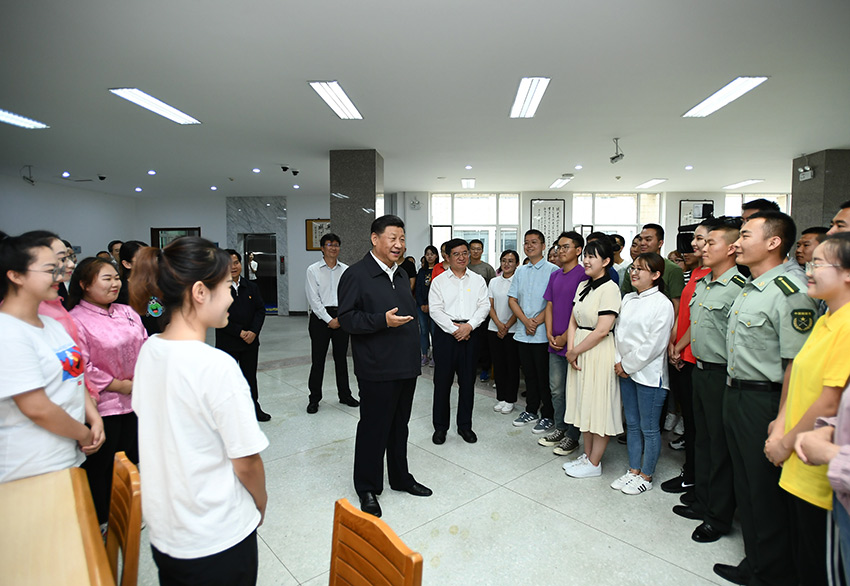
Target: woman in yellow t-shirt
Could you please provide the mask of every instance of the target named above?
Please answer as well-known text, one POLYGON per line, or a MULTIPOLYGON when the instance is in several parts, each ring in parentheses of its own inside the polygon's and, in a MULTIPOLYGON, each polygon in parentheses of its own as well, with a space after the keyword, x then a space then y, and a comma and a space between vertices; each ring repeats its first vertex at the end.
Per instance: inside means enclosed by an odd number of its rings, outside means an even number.
MULTIPOLYGON (((811 297, 823 300, 828 307, 827 313, 818 320, 805 344, 793 361, 787 393, 776 419, 771 425, 764 452, 769 461, 783 469, 779 484, 788 494, 791 524, 790 531, 795 541, 794 558, 799 575, 808 577, 805 583, 827 584, 826 547, 826 530, 827 512, 832 509, 832 490, 828 479, 826 466, 808 466, 793 452, 797 434, 813 429, 816 418, 835 415, 850 374, 850 321, 850 236, 828 238, 814 250, 812 262, 807 263, 808 293, 811 297)), ((808 321, 814 317, 802 314, 790 316, 794 328, 802 331, 812 325, 808 321)))

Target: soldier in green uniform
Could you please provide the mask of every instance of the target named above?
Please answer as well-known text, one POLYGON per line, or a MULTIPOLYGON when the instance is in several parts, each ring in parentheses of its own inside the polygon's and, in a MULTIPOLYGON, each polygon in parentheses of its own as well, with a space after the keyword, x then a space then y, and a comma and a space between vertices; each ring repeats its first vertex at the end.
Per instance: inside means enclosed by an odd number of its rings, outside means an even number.
POLYGON ((726 332, 729 309, 747 281, 737 269, 735 243, 738 239, 741 220, 735 217, 711 223, 702 252, 702 263, 712 271, 697 282, 695 292, 690 301, 690 328, 688 334, 696 363, 692 373, 695 438, 695 484, 696 502, 692 507, 680 505, 673 508, 675 513, 688 518, 700 518, 703 522, 692 532, 692 540, 703 543, 713 542, 730 531, 735 508, 732 466, 723 425, 722 404, 725 392, 727 363, 726 332))
POLYGON ((792 557, 785 501, 778 483, 781 471, 764 458, 764 445, 769 433, 769 427, 777 416, 783 391, 794 358, 805 342, 814 324, 816 305, 805 293, 805 285, 784 271, 782 265, 796 238, 796 226, 790 217, 780 212, 764 211, 751 216, 743 226, 737 243, 737 262, 748 267, 751 275, 731 307, 726 332, 727 352, 727 387, 723 400, 723 419, 733 469, 734 487, 743 534, 746 558, 737 567, 715 563, 714 572, 732 582, 757 586, 793 585, 798 583, 792 557))

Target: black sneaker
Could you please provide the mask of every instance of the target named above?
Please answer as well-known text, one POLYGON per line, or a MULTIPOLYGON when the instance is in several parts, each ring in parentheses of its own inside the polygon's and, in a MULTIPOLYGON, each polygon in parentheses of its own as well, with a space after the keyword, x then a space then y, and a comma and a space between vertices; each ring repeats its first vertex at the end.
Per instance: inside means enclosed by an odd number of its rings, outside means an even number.
POLYGON ((684 475, 684 470, 679 475, 662 483, 661 487, 664 492, 671 493, 684 493, 694 488, 694 482, 686 482, 684 475))

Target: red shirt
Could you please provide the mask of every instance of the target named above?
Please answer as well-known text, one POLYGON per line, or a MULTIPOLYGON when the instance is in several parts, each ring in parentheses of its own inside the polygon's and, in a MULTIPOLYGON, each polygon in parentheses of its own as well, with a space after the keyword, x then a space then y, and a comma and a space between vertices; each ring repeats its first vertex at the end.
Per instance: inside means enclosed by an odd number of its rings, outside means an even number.
MULTIPOLYGON (((688 329, 690 325, 690 301, 694 294, 697 281, 712 271, 707 267, 700 267, 693 270, 688 281, 683 290, 680 300, 677 325, 676 342, 678 342, 688 329)), ((681 353, 681 359, 692 364, 696 364, 696 360, 691 351, 690 342, 681 353)))
POLYGON ((431 280, 433 283, 433 279, 446 270, 443 266, 442 262, 440 262, 436 264, 432 270, 431 280))

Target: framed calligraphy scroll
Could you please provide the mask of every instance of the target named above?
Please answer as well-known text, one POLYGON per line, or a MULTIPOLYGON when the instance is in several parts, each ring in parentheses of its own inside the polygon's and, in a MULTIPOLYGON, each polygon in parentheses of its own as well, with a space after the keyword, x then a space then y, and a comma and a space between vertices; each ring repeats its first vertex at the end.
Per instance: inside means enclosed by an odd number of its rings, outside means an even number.
POLYGON ((565 200, 547 200, 537 199, 531 201, 531 215, 530 228, 538 230, 544 234, 546 240, 547 248, 556 242, 558 237, 565 228, 565 200))

